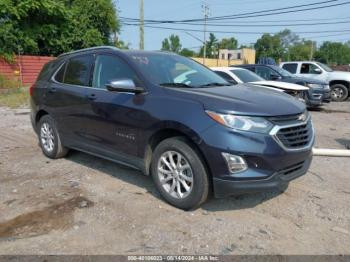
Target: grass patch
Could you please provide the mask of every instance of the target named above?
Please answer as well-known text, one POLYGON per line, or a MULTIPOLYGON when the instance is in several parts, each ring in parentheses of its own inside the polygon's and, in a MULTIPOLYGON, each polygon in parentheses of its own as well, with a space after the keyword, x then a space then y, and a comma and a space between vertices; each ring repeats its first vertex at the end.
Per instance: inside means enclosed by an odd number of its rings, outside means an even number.
POLYGON ((13 78, 9 78, 4 76, 0 74, 0 91, 3 90, 7 90, 5 91, 12 90, 10 91, 15 90, 21 87, 21 81, 20 83, 19 79, 13 78))
POLYGON ((22 88, 20 80, 16 78, 9 78, 4 76, 0 74, 0 106, 10 107, 11 108, 28 107, 29 105, 29 91, 27 87, 23 87, 22 88))
POLYGON ((28 88, 19 88, 17 89, 7 93, 0 93, 0 106, 4 106, 12 108, 27 107, 29 106, 29 92, 28 88))

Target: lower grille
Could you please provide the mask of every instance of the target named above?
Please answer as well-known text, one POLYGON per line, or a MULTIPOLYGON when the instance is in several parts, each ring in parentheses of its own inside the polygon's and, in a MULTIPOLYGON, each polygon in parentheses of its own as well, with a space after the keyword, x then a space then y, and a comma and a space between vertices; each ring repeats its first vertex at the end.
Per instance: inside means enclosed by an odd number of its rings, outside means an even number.
POLYGON ((304 165, 305 161, 298 163, 288 167, 284 169, 279 172, 282 175, 289 175, 293 174, 298 171, 302 169, 304 165))

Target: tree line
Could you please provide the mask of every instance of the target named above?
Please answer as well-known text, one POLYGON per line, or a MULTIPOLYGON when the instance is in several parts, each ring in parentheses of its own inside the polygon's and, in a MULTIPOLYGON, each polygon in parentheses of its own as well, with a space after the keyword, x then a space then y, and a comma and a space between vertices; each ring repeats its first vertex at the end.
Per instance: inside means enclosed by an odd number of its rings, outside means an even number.
POLYGON ((13 0, 0 0, 0 56, 8 60, 12 60, 15 54, 51 55, 55 56, 64 52, 87 47, 102 45, 112 45, 127 48, 126 44, 115 37, 119 31, 120 27, 115 6, 111 0, 25 0, 21 1, 13 0))
MULTIPOLYGON (((350 40, 346 43, 326 41, 319 46, 316 41, 307 40, 300 37, 288 29, 282 31, 273 35, 271 34, 263 34, 250 48, 254 47, 256 51, 256 58, 257 60, 262 57, 271 57, 277 61, 289 61, 312 60, 316 60, 327 64, 336 65, 350 64, 350 40)), ((206 42, 206 58, 218 58, 219 49, 237 49, 246 48, 249 46, 241 45, 239 46, 236 38, 232 37, 219 39, 212 33, 210 33, 209 38, 206 42)), ((200 47, 198 52, 186 48, 182 48, 182 45, 179 36, 175 35, 171 35, 170 37, 163 40, 161 49, 164 50, 174 52, 186 56, 194 57, 199 56, 199 57, 203 56, 203 45, 200 47)))
MULTIPOLYGON (((93 46, 106 45, 112 45, 126 50, 130 46, 116 37, 121 27, 113 0, 25 0, 21 1, 15 0, 0 0, 0 56, 11 62, 15 54, 24 54, 56 56, 64 52, 93 46)), ((303 39, 290 30, 286 29, 276 34, 264 34, 250 47, 254 47, 256 51, 256 58, 265 57, 271 57, 278 61, 301 60, 317 60, 329 64, 350 64, 350 40, 346 43, 326 41, 319 45, 314 41, 303 39)), ((220 49, 236 49, 246 47, 238 44, 238 40, 233 36, 220 39, 210 32, 206 45, 206 57, 211 58, 217 58, 220 49)), ((173 34, 163 40, 161 49, 174 52, 188 57, 203 56, 204 50, 203 43, 196 51, 188 48, 183 48, 179 36, 173 34)))

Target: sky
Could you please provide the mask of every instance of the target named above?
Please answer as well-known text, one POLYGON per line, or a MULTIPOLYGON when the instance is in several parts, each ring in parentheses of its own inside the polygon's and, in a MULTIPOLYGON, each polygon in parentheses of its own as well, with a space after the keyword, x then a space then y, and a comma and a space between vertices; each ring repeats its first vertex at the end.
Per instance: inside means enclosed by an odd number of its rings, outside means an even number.
MULTIPOLYGON (((226 37, 234 37, 238 40, 239 44, 249 45, 261 37, 261 32, 277 32, 287 28, 295 32, 307 32, 330 31, 325 33, 299 33, 298 35, 304 38, 316 41, 320 44, 324 41, 335 41, 344 42, 350 40, 350 5, 346 5, 302 12, 252 18, 237 19, 226 22, 222 21, 210 23, 233 24, 232 26, 222 27, 209 26, 207 31, 250 32, 256 32, 260 34, 224 33, 215 33, 215 36, 219 39, 226 37), (266 24, 276 24, 336 22, 345 22, 347 23, 337 24, 297 26, 258 27, 260 26, 248 27, 239 26, 242 24, 251 25, 262 25, 264 20, 266 24), (299 21, 301 20, 312 20, 310 21, 299 21), (343 30, 349 30, 345 33, 343 30)), ((173 20, 203 18, 202 8, 203 0, 144 0, 145 5, 144 9, 145 19, 162 20, 173 20)), ((238 14, 305 4, 319 2, 322 0, 291 0, 287 1, 277 0, 206 0, 210 10, 210 17, 238 14)), ((181 42, 183 48, 189 48, 196 51, 203 44, 196 38, 203 39, 203 32, 190 32, 169 30, 150 28, 145 28, 145 50, 160 50, 163 39, 173 34, 179 35, 181 42)), ((139 0, 115 0, 118 11, 118 16, 130 18, 139 18, 139 0)), ((130 44, 130 48, 134 49, 138 49, 139 45, 139 28, 135 26, 122 25, 119 37, 122 40, 130 44)), ((191 25, 182 25, 165 24, 156 26, 179 28, 180 29, 190 29, 203 30, 203 26, 191 25)), ((339 3, 350 2, 345 0, 339 0, 339 3)), ((334 3, 323 4, 325 5, 334 4, 334 3)))

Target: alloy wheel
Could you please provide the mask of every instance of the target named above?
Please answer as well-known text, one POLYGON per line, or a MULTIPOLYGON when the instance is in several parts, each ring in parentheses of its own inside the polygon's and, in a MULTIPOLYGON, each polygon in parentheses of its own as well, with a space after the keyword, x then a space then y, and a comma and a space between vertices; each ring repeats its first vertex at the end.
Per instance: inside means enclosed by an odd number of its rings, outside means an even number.
POLYGON ((54 132, 51 126, 46 122, 42 124, 40 131, 40 135, 41 143, 45 150, 46 151, 50 153, 51 152, 54 150, 55 140, 54 136, 54 132))
POLYGON ((157 170, 159 179, 162 186, 165 191, 171 196, 178 199, 182 199, 187 197, 191 193, 193 186, 193 173, 191 167, 189 163, 186 159, 181 153, 173 151, 165 151, 161 156, 158 161, 157 170))

